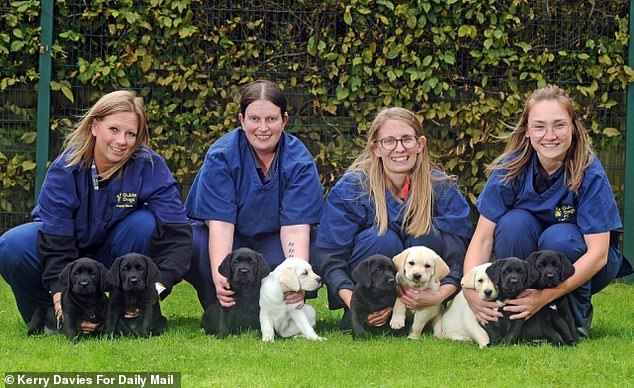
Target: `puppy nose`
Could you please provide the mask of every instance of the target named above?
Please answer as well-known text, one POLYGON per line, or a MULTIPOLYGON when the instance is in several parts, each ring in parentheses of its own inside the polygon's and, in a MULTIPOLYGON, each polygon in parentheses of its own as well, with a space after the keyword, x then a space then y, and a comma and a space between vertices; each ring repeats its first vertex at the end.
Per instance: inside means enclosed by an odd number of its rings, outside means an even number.
POLYGON ((89 282, 85 280, 83 280, 79 282, 79 285, 82 287, 87 287, 89 284, 89 282))
POLYGON ((138 283, 139 279, 136 277, 131 277, 129 280, 130 283, 134 284, 138 283))
POLYGON ((321 281, 321 277, 320 276, 316 276, 316 281, 319 282, 321 281))
POLYGON ((413 277, 416 280, 421 280, 419 279, 423 276, 419 273, 415 273, 414 272, 413 277))
POLYGON ((492 290, 490 289, 485 289, 484 292, 485 296, 490 297, 492 293, 492 290))
POLYGON ((244 274, 248 273, 249 272, 247 268, 240 268, 239 271, 239 273, 244 274))
POLYGON ((387 280, 387 284, 391 285, 395 283, 395 279, 393 278, 388 278, 387 280))

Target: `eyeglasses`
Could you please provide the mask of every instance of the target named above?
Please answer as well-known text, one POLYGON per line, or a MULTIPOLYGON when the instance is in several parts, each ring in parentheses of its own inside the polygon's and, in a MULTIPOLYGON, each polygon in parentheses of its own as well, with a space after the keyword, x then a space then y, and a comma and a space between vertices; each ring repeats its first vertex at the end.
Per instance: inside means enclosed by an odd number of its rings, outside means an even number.
POLYGON ((540 137, 545 136, 546 132, 547 132, 548 128, 552 128, 553 133, 558 136, 565 135, 569 129, 569 124, 564 121, 558 121, 553 123, 550 126, 545 123, 540 122, 538 123, 530 123, 529 128, 530 132, 536 136, 540 137))
POLYGON ((397 139, 396 137, 390 136, 374 141, 374 143, 380 143, 383 148, 388 151, 392 151, 392 150, 396 149, 398 142, 400 142, 404 149, 411 149, 415 147, 419 144, 419 138, 411 135, 407 135, 397 139))

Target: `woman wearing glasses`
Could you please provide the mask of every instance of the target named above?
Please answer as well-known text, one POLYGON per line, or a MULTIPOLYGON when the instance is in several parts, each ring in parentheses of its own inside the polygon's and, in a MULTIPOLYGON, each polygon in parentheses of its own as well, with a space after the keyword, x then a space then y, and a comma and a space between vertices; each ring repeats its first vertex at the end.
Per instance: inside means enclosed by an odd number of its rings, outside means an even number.
MULTIPOLYGON (((505 310, 517 313, 511 319, 529 318, 547 304, 572 291, 571 305, 580 334, 587 337, 592 317, 591 295, 601 290, 614 278, 631 272, 631 267, 619 249, 619 230, 622 225, 612 190, 603 167, 591 148, 591 140, 574 110, 574 103, 563 89, 551 85, 537 90, 528 98, 519 122, 509 137, 504 153, 489 166, 490 176, 477 202, 480 217, 466 256, 464 270, 468 271, 475 266, 488 261, 491 255, 500 258, 512 256, 525 258, 535 250, 550 249, 564 253, 574 263, 575 273, 556 288, 526 291, 516 299, 507 301, 505 310)), ((493 309, 498 306, 493 302, 482 302, 472 290, 466 290, 465 295, 472 309, 480 321, 492 321, 503 314, 493 309)))
MULTIPOLYGON (((329 192, 321 219, 313 257, 319 267, 329 290, 329 305, 331 309, 346 308, 340 328, 349 329, 349 308, 354 283, 350 276, 355 267, 374 253, 392 257, 410 246, 424 245, 436 251, 449 265, 451 273, 443 279, 439 292, 402 289, 402 298, 406 305, 415 308, 440 304, 455 293, 462 275, 462 266, 467 242, 472 232, 468 203, 459 191, 452 179, 436 168, 430 160, 420 121, 412 112, 402 108, 387 108, 378 113, 371 126, 366 147, 343 176, 329 192)), ((371 326, 383 326, 387 321, 391 312, 390 308, 369 315, 368 320, 371 326)))

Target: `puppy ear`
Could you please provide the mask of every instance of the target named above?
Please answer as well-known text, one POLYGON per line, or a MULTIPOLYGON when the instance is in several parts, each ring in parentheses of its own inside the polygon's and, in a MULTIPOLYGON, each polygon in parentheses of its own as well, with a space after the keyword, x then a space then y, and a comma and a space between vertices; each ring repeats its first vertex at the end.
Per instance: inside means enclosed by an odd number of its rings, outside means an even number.
POLYGON ((58 275, 58 279, 59 279, 62 285, 63 289, 68 289, 71 283, 70 278, 70 276, 72 272, 72 268, 73 268, 75 264, 74 262, 70 262, 63 268, 62 272, 58 275))
POLYGON ((220 264, 218 268, 218 272, 223 276, 228 279, 230 279, 232 274, 231 273, 231 267, 232 269, 231 262, 234 256, 234 252, 230 252, 230 253, 226 255, 222 262, 220 264))
POLYGON ((279 282, 281 286, 283 292, 291 291, 296 292, 301 290, 301 286, 298 278, 295 272, 294 268, 284 268, 279 277, 279 282))
POLYGON ((257 254, 257 272, 258 270, 257 277, 258 279, 262 279, 267 276, 270 272, 270 267, 268 263, 262 254, 258 253, 257 254))
POLYGON ((108 270, 102 263, 98 262, 96 263, 98 274, 99 272, 100 288, 100 293, 103 293, 110 290, 108 278, 108 270))
POLYGON ((527 275, 527 282, 526 284, 527 288, 531 288, 536 287, 538 282, 540 278, 540 274, 536 267, 531 263, 527 261, 525 261, 526 265, 527 275))
POLYGON ((407 249, 392 258, 393 262, 398 272, 402 272, 404 268, 406 259, 409 255, 409 251, 407 249))
POLYGON ((573 275, 575 271, 575 269, 572 263, 566 255, 562 253, 558 252, 556 253, 559 257, 561 265, 561 272, 560 274, 562 281, 573 275))
POLYGON ((116 258, 108 271, 107 275, 108 283, 113 287, 111 288, 116 289, 121 286, 120 281, 120 266, 124 256, 119 256, 121 257, 116 258))
POLYGON ((157 265, 153 260, 153 259, 147 256, 143 256, 146 263, 147 268, 146 275, 146 281, 147 286, 152 285, 150 286, 154 286, 154 283, 158 280, 160 273, 160 272, 157 265))
POLYGON ((468 273, 463 276, 460 283, 463 288, 467 288, 474 289, 475 287, 475 283, 476 271, 474 266, 468 273))
POLYGON ((495 285, 498 286, 501 284, 501 272, 503 262, 499 260, 495 259, 497 260, 489 266, 485 271, 488 276, 495 285))
POLYGON ((366 260, 357 265, 357 266, 352 273, 352 279, 357 283, 365 287, 371 287, 371 275, 370 260, 366 260))
POLYGON ((434 275, 438 280, 442 279, 448 275, 450 271, 449 267, 448 266, 440 256, 436 255, 434 258, 435 262, 435 271, 434 275))
POLYGON ((533 251, 525 260, 535 266, 539 258, 542 254, 542 251, 533 251))

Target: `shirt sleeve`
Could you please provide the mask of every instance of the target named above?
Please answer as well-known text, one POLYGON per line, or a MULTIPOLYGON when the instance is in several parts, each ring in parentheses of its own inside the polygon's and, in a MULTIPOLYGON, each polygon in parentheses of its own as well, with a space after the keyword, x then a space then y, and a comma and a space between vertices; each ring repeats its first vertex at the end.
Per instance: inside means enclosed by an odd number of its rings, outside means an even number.
POLYGON ((312 162, 299 164, 295 169, 294 173, 288 180, 288 186, 284 189, 280 222, 282 226, 290 225, 309 224, 316 224, 319 222, 323 203, 323 190, 321 185, 316 167, 312 162))
POLYGON ((502 170, 494 170, 488 179, 483 189, 478 198, 476 205, 480 214, 495 223, 498 223, 502 216, 512 209, 515 198, 515 193, 511 184, 502 182, 502 175, 506 172, 502 170))
POLYGON ((470 217, 470 208, 469 204, 454 182, 450 181, 446 181, 435 185, 435 205, 433 222, 436 227, 442 231, 457 235, 467 239, 471 238, 473 226, 470 217))
POLYGON ((38 204, 35 210, 36 215, 42 222, 42 231, 49 234, 69 236, 74 236, 75 228, 75 211, 79 208, 80 198, 76 188, 74 173, 75 169, 64 167, 64 154, 61 154, 53 163, 47 172, 38 200, 38 204))
POLYGON ((38 253, 43 266, 42 281, 44 288, 53 293, 63 290, 59 276, 65 266, 80 256, 74 231, 74 213, 78 209, 80 201, 76 188, 74 170, 75 169, 64 167, 64 154, 61 154, 53 163, 47 172, 34 214, 43 223, 38 235, 38 253))
POLYGON ((314 250, 311 254, 311 260, 314 260, 318 269, 328 287, 329 293, 329 305, 331 309, 342 308, 343 304, 338 295, 339 289, 353 289, 354 283, 351 277, 351 269, 349 263, 355 237, 361 230, 367 227, 367 219, 371 216, 365 206, 367 195, 364 197, 359 194, 359 186, 354 183, 358 180, 347 174, 332 188, 328 195, 321 218, 314 250))
POLYGON ((158 281, 166 287, 167 292, 160 295, 164 297, 170 292, 173 285, 180 281, 189 268, 192 255, 192 229, 187 219, 185 211, 176 182, 163 158, 153 152, 153 163, 146 165, 145 180, 143 186, 145 205, 154 215, 156 219, 156 228, 151 238, 150 245, 150 255, 156 263, 160 272, 158 281))
POLYGON ((323 204, 323 190, 315 163, 311 154, 302 142, 294 136, 284 133, 279 145, 279 157, 282 195, 280 217, 281 226, 308 224, 315 224, 319 222, 323 204))
POLYGON ((584 177, 584 180, 579 192, 578 201, 578 206, 577 223, 582 234, 589 234, 600 233, 614 230, 620 228, 622 225, 618 209, 611 186, 606 174, 599 162, 596 160, 588 169, 584 177))
POLYGON ((237 220, 237 195, 234 183, 234 178, 231 173, 231 169, 226 159, 221 152, 217 152, 212 148, 207 154, 203 165, 197 174, 193 184, 186 200, 187 215, 192 218, 200 220, 216 220, 236 224, 237 220))
POLYGON ((142 188, 142 198, 146 206, 160 221, 168 223, 187 223, 187 219, 184 207, 181 198, 177 181, 176 181, 163 158, 154 152, 152 163, 146 164, 144 175, 144 180, 142 188))

